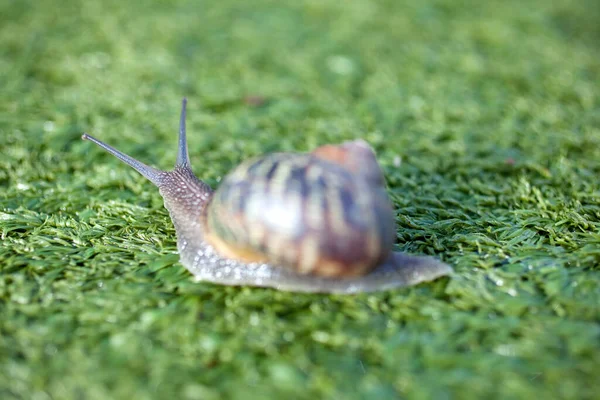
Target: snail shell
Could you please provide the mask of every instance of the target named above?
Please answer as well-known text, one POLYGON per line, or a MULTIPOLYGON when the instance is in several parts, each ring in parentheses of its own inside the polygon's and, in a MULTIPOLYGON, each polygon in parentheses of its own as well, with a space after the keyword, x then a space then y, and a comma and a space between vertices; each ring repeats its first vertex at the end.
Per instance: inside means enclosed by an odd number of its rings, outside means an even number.
MULTIPOLYGON (((338 164, 318 154, 277 153, 250 160, 239 165, 223 181, 206 206, 203 221, 207 239, 221 254, 248 262, 271 262, 304 274, 337 277, 359 276, 372 269, 388 255, 392 248, 395 235, 393 210, 381 182, 374 183, 338 164)), ((346 158, 354 158, 352 152, 362 153, 363 143, 345 143, 346 158)), ((360 161, 376 163, 374 156, 360 161)), ((366 146, 367 156, 372 154, 366 146)))
POLYGON ((173 171, 162 171, 148 166, 86 134, 81 137, 92 141, 134 168, 158 187, 175 227, 181 263, 200 280, 229 285, 247 285, 273 287, 282 290, 311 292, 348 293, 382 290, 428 281, 453 272, 449 266, 431 257, 408 255, 392 251, 395 235, 394 212, 385 190, 383 174, 369 145, 361 140, 319 147, 310 153, 273 153, 244 162, 230 172, 216 191, 194 176, 190 167, 185 129, 186 103, 184 98, 182 106, 177 163, 173 171))

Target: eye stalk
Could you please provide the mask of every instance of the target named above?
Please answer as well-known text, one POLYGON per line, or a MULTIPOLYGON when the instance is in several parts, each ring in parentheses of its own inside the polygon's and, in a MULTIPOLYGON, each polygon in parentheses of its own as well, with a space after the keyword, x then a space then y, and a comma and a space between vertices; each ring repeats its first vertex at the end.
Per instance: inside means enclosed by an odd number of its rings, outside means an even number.
POLYGON ((178 153, 177 158, 176 167, 188 169, 190 165, 189 156, 187 143, 186 126, 186 113, 187 99, 183 97, 180 118, 179 134, 178 149, 178 153))
POLYGON ((82 140, 88 140, 94 143, 133 168, 157 186, 160 186, 162 179, 166 172, 149 166, 103 142, 86 133, 82 135, 82 140))
MULTIPOLYGON (((91 141, 133 168, 157 186, 160 186, 164 177, 168 172, 153 168, 141 162, 88 134, 84 133, 81 139, 91 141)), ((187 99, 183 97, 180 119, 179 132, 178 151, 177 156, 176 169, 190 169, 190 164, 187 144, 186 129, 186 113, 187 99)))

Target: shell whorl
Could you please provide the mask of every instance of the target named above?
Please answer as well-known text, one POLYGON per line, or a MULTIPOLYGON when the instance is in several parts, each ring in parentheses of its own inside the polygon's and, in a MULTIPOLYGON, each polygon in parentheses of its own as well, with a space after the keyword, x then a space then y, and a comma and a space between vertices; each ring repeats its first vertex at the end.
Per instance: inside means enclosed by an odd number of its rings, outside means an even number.
POLYGON ((203 215, 203 222, 207 239, 217 250, 230 257, 252 262, 257 261, 274 263, 291 269, 299 273, 323 276, 360 276, 374 267, 390 253, 395 237, 394 214, 383 185, 348 168, 344 164, 315 152, 310 154, 286 153, 276 153, 242 163, 227 176, 214 194, 203 215))

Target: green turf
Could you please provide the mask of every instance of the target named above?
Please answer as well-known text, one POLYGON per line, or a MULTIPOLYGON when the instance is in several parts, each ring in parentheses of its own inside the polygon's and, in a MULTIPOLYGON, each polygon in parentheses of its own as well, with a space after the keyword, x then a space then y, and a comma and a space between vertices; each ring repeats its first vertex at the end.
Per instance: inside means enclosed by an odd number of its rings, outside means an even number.
POLYGON ((0 399, 220 399, 274 398, 311 399, 592 398, 600 392, 600 11, 597 0, 567 1, 296 1, 18 1, 2 0, 0 4, 0 399), (412 288, 352 297, 284 293, 266 289, 234 288, 195 282, 177 261, 174 231, 157 190, 139 175, 80 137, 84 130, 151 164, 165 169, 174 164, 179 102, 184 95, 189 97, 190 151, 195 172, 213 186, 239 161, 256 154, 278 150, 302 150, 357 137, 366 138, 378 151, 398 213, 398 249, 437 256, 454 266, 455 276, 412 288))

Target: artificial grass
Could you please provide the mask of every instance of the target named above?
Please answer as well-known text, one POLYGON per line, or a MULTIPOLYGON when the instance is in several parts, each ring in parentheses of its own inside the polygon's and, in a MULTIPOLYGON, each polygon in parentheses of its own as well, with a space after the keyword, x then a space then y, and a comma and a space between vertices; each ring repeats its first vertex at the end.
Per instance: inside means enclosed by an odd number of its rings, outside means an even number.
POLYGON ((106 2, 0 2, 0 56, 0 399, 180 398, 185 399, 308 398, 592 398, 600 392, 597 370, 600 363, 600 106, 599 9, 595 1, 379 1, 223 2, 168 1, 106 2), (435 255, 454 266, 455 276, 412 288, 359 296, 331 296, 284 293, 266 289, 224 287, 196 282, 177 261, 174 230, 155 187, 127 167, 78 137, 86 130, 149 164, 166 168, 174 163, 179 101, 185 95, 189 97, 190 150, 195 173, 214 186, 227 171, 246 157, 274 150, 298 151, 357 137, 366 138, 378 151, 398 213, 398 249, 435 255))

